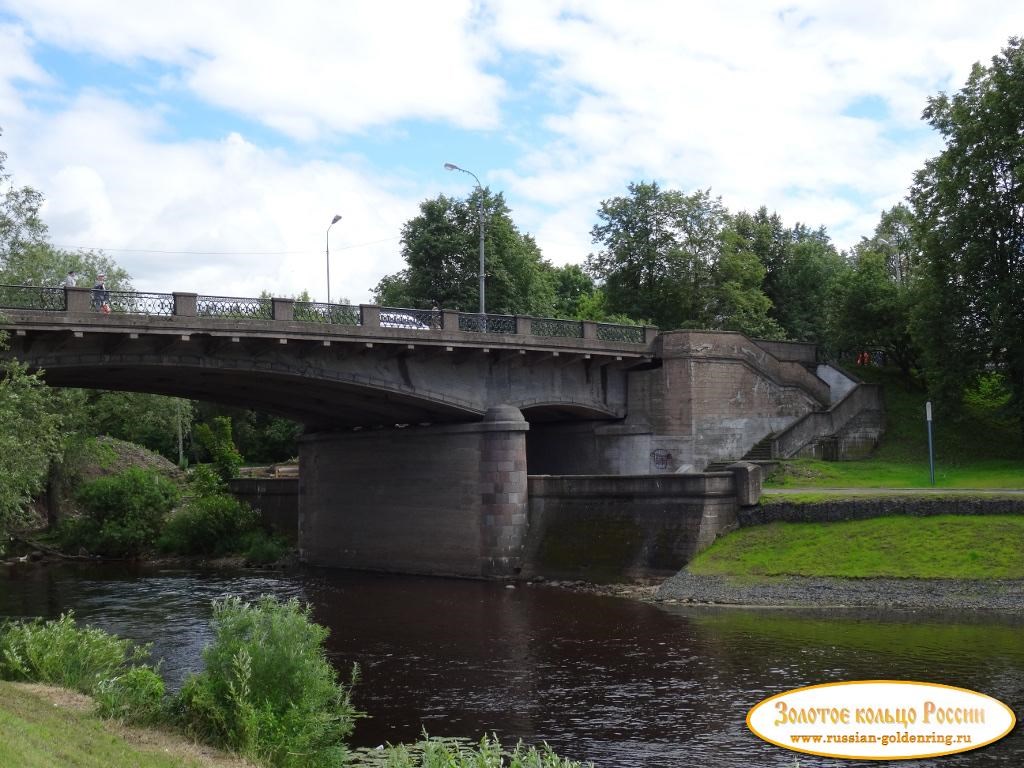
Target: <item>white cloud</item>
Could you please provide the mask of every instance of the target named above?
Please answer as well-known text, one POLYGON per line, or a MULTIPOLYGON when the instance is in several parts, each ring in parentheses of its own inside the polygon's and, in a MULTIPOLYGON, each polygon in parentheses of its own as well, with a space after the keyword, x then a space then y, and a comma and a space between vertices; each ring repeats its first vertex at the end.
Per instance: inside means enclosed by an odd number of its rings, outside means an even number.
POLYGON ((383 274, 401 268, 396 236, 403 221, 414 215, 416 198, 388 188, 389 181, 341 163, 295 162, 286 153, 261 149, 235 133, 221 141, 166 144, 152 138, 162 128, 160 122, 127 106, 95 94, 86 94, 57 116, 32 115, 29 120, 14 122, 5 138, 16 180, 47 192, 44 214, 54 243, 64 246, 101 246, 134 276, 136 288, 155 291, 192 291, 248 296, 266 289, 278 295, 291 295, 306 289, 322 300, 326 294, 325 232, 335 212, 345 217, 332 231, 332 299, 368 300, 369 290, 383 274), (166 254, 118 250, 127 248, 183 252, 166 254))
POLYGON ((288 4, 272 2, 181 0, 174 2, 123 3, 116 0, 8 0, 6 5, 24 21, 33 36, 54 45, 128 64, 147 59, 180 69, 177 82, 207 102, 254 119, 294 137, 309 141, 331 131, 353 132, 408 118, 444 120, 466 128, 489 128, 497 124, 502 82, 481 69, 490 54, 469 0, 395 4, 364 0, 337 3, 326 0, 297 0, 288 4))

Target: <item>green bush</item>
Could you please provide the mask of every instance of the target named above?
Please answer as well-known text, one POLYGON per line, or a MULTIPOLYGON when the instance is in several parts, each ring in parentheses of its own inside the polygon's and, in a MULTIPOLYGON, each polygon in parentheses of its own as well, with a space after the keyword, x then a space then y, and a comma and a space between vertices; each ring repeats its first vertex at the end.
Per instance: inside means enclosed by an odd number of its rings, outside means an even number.
POLYGON ((159 539, 158 546, 163 551, 189 555, 219 555, 242 549, 242 536, 254 529, 257 523, 257 516, 250 506, 226 494, 215 495, 195 497, 182 509, 169 518, 159 539))
POLYGON ((555 754, 546 743, 539 750, 535 747, 526 747, 520 742, 511 753, 506 753, 496 738, 485 735, 475 748, 466 746, 455 740, 435 739, 426 739, 410 747, 403 745, 388 747, 382 768, 582 768, 593 765, 562 758, 555 754))
POLYGON ((166 714, 164 681, 152 667, 140 666, 131 669, 118 676, 100 681, 92 693, 98 704, 98 715, 134 725, 153 725, 161 722, 166 714))
POLYGON ((223 416, 219 416, 212 419, 211 423, 201 423, 196 425, 193 433, 197 443, 202 447, 209 456, 217 472, 225 482, 236 476, 243 462, 243 458, 235 446, 232 437, 232 424, 230 418, 223 416))
POLYGON ((140 646, 129 640, 118 638, 100 629, 76 627, 71 611, 54 620, 7 623, 0 628, 0 678, 57 685, 92 695, 102 682, 128 672, 148 655, 149 646, 140 646))
POLYGON ((344 765, 347 754, 343 739, 351 732, 356 715, 347 688, 338 682, 336 672, 324 656, 323 643, 329 631, 311 620, 309 607, 292 600, 283 603, 265 595, 252 605, 233 597, 213 603, 214 642, 203 651, 205 671, 187 680, 174 706, 180 722, 191 736, 237 751, 253 760, 280 768, 317 768, 344 765))
POLYGON ((263 565, 274 563, 282 559, 289 550, 288 544, 282 538, 269 534, 262 530, 254 530, 242 536, 239 547, 245 558, 246 562, 250 564, 263 565))
POLYGON ((177 487, 173 482, 154 471, 131 467, 116 475, 100 478, 84 484, 79 489, 75 497, 85 512, 80 517, 66 520, 59 533, 63 547, 70 549, 83 548, 96 554, 114 557, 137 556, 153 545, 163 525, 164 518, 177 502, 179 495, 177 487))

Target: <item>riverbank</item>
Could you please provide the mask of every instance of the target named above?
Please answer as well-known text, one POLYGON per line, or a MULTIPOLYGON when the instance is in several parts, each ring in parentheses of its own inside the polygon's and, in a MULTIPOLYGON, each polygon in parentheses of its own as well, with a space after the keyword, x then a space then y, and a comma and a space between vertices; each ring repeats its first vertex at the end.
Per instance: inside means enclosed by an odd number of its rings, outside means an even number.
POLYGON ((847 607, 920 610, 993 611, 1020 613, 1024 607, 1024 580, 982 580, 799 577, 794 576, 760 579, 747 579, 721 575, 698 575, 683 571, 664 581, 655 593, 654 600, 666 603, 691 603, 738 606, 843 608, 847 607))
POLYGON ((200 744, 168 729, 126 727, 110 720, 102 720, 93 713, 96 704, 90 697, 54 686, 0 681, 0 766, 23 766, 73 765, 77 768, 254 768, 253 764, 243 759, 200 744))

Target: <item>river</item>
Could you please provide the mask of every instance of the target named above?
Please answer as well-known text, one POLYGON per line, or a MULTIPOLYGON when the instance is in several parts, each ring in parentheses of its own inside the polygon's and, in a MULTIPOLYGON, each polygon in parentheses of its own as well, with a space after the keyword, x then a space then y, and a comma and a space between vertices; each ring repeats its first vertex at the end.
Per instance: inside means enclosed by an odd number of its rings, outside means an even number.
MULTIPOLYGON (((330 627, 329 654, 345 678, 353 662, 362 668, 355 702, 372 717, 360 721, 353 739, 357 746, 416 740, 424 727, 431 735, 476 737, 493 731, 506 743, 547 741, 561 755, 593 761, 600 768, 701 768, 794 767, 798 755, 758 740, 745 727, 746 710, 762 698, 792 687, 847 679, 908 679, 973 688, 1001 699, 1019 714, 1024 710, 1024 619, 980 614, 946 616, 893 612, 755 610, 657 605, 523 584, 512 590, 498 583, 307 570, 269 572, 150 568, 46 566, 29 565, 0 569, 0 617, 53 617, 72 608, 79 620, 152 645, 172 686, 200 665, 201 648, 210 640, 210 600, 226 595, 295 597, 312 605, 316 620, 330 627)), ((1024 736, 1021 727, 1002 741, 976 751, 911 763, 939 768, 1024 765, 1024 736)), ((799 766, 876 766, 880 764, 799 755, 799 766)))

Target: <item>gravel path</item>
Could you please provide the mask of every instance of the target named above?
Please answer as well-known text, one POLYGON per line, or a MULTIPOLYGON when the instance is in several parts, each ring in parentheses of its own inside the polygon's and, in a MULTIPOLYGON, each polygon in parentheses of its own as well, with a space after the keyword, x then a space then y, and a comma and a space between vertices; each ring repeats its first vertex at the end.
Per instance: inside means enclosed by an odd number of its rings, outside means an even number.
POLYGON ((852 607, 997 611, 1024 614, 1024 580, 984 581, 872 578, 862 579, 787 577, 761 581, 738 580, 732 577, 695 575, 683 571, 663 582, 655 596, 656 600, 715 604, 771 606, 826 607, 852 607))

